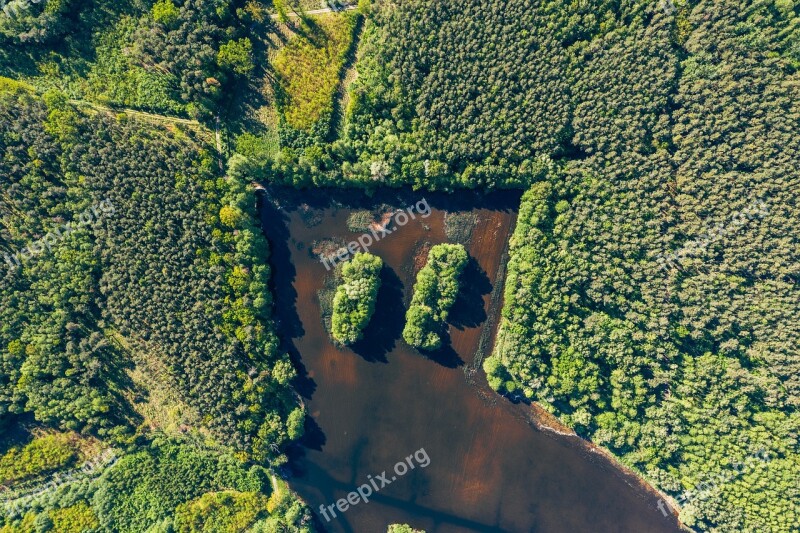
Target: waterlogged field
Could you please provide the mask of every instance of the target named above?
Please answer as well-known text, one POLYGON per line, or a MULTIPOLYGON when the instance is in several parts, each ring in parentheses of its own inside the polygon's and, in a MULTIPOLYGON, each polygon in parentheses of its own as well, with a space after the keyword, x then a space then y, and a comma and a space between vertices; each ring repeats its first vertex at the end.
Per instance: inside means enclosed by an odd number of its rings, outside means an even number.
POLYGON ((499 397, 488 388, 479 361, 490 349, 500 302, 503 255, 519 200, 518 195, 460 196, 458 200, 441 195, 400 193, 365 200, 350 192, 313 196, 272 190, 260 199, 260 213, 272 250, 271 259, 281 338, 301 371, 298 387, 310 415, 302 445, 292 452, 289 484, 309 503, 325 531, 383 532, 390 523, 407 523, 430 532, 613 531, 660 532, 679 531, 676 521, 658 510, 659 497, 576 438, 539 429, 531 407, 499 397), (376 223, 387 222, 391 233, 371 244, 368 251, 382 258, 385 265, 375 312, 362 340, 348 348, 335 346, 323 319, 332 274, 317 256, 357 240, 373 215, 376 223), (410 348, 400 337, 414 278, 432 244, 459 241, 465 244, 470 255, 459 298, 451 311, 449 337, 443 349, 425 356, 410 348), (413 205, 424 198, 431 207, 430 214, 399 226, 387 214, 413 205))

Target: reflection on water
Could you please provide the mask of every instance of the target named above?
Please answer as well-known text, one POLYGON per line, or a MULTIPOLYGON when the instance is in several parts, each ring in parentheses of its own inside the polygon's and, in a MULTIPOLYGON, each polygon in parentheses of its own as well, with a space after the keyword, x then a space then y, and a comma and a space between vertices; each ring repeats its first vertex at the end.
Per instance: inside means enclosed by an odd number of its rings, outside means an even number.
POLYGON ((279 333, 301 374, 295 384, 309 411, 304 438, 291 455, 291 485, 312 507, 326 531, 383 533, 390 523, 406 523, 429 532, 678 532, 676 520, 666 518, 655 508, 658 499, 576 438, 535 430, 530 406, 512 403, 490 391, 480 368, 480 353, 490 348, 501 296, 501 261, 519 201, 519 194, 461 194, 457 197, 396 191, 369 200, 352 191, 316 194, 271 190, 260 199, 260 214, 272 248, 271 259, 279 333), (329 274, 312 250, 318 242, 330 240, 347 243, 360 235, 348 230, 347 219, 352 211, 387 204, 405 209, 425 196, 434 210, 429 218, 416 218, 372 245, 369 251, 382 257, 385 263, 376 311, 363 340, 351 348, 336 349, 324 328, 320 298, 329 274), (424 356, 407 346, 400 336, 416 270, 430 245, 447 241, 444 210, 470 215, 456 218, 475 222, 469 247, 471 260, 464 278, 464 287, 451 313, 450 338, 441 351, 424 356), (336 517, 327 522, 318 509, 335 503, 385 471, 389 480, 396 464, 422 448, 430 456, 429 466, 410 470, 343 513, 334 507, 336 517))

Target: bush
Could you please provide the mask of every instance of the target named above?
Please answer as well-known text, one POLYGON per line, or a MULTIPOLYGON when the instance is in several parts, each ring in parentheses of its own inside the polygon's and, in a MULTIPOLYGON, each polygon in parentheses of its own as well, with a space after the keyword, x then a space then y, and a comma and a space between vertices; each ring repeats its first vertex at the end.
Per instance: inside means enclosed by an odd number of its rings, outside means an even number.
POLYGON ((174 526, 176 533, 212 533, 221 532, 232 533, 244 531, 262 516, 268 514, 266 509, 268 498, 262 494, 253 492, 222 491, 224 492, 210 492, 191 502, 179 505, 175 510, 174 526))
POLYGON ((17 482, 66 467, 78 459, 77 436, 69 433, 53 433, 36 439, 21 448, 11 448, 0 460, 0 484, 7 484, 17 482))
MULTIPOLYGON (((104 531, 140 532, 172 515, 178 507, 209 492, 231 490, 249 493, 269 491, 266 471, 259 467, 248 468, 246 464, 231 456, 171 443, 155 444, 140 452, 121 458, 112 469, 106 470, 98 483, 98 489, 93 498, 93 505, 104 531)), ((212 505, 207 499, 193 507, 181 506, 182 517, 188 519, 201 508, 203 503, 212 505)))

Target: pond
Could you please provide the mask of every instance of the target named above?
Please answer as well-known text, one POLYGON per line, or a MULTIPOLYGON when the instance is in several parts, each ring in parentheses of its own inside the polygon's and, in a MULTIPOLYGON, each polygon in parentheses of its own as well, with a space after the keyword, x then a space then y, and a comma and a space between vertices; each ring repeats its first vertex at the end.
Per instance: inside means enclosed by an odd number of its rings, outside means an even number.
POLYGON ((383 533, 390 523, 406 523, 429 532, 679 532, 676 519, 657 510, 658 495, 578 437, 540 428, 542 419, 530 405, 512 402, 489 389, 479 363, 490 349, 502 300, 502 278, 508 238, 513 229, 520 194, 459 193, 457 197, 407 191, 386 192, 371 198, 355 191, 302 192, 272 189, 261 195, 259 206, 263 228, 270 242, 278 331, 300 374, 296 386, 307 407, 306 437, 290 456, 290 486, 307 501, 325 529, 332 532, 383 533), (362 340, 351 348, 336 348, 328 335, 323 318, 332 287, 332 274, 314 253, 330 253, 365 233, 347 227, 364 224, 366 209, 379 220, 394 209, 413 210, 416 216, 401 227, 402 217, 389 220, 389 234, 367 232, 379 238, 368 249, 385 261, 375 314, 362 340), (450 341, 436 354, 422 355, 400 338, 415 276, 431 243, 466 242, 472 259, 465 273, 462 292, 450 315, 450 341), (367 500, 349 495, 360 487, 367 500), (396 463, 412 465, 405 473, 396 463))

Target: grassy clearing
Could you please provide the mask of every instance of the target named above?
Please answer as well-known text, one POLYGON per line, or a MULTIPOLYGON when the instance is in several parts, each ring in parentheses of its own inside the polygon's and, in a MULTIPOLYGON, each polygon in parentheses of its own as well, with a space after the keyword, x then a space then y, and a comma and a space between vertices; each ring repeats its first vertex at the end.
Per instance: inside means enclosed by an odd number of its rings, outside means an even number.
POLYGON ((324 138, 328 133, 334 106, 333 100, 337 92, 343 68, 352 44, 359 16, 353 12, 325 14, 307 18, 308 22, 301 24, 285 47, 278 52, 274 62, 276 81, 275 92, 282 123, 292 129, 324 138))

